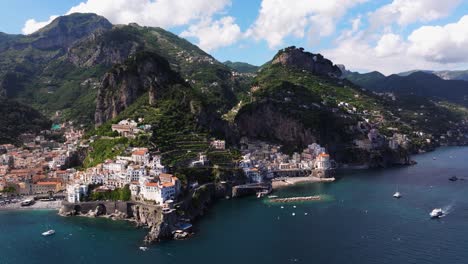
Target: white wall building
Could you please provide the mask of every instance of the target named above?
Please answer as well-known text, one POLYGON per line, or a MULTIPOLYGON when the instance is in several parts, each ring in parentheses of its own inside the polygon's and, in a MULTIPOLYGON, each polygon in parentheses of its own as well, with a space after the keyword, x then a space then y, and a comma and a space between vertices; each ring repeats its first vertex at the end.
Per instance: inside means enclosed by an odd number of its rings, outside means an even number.
POLYGON ((67 185, 67 201, 71 203, 75 203, 80 202, 81 199, 86 195, 87 195, 88 190, 88 186, 86 185, 82 185, 76 184, 74 185, 67 185))

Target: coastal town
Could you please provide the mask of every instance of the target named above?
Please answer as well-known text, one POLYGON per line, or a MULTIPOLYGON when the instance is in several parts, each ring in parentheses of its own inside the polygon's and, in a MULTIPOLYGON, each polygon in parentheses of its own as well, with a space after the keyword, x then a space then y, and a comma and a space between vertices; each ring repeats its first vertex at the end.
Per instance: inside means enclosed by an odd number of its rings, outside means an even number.
MULTIPOLYGON (((29 197, 31 201, 38 200, 45 202, 60 199, 70 203, 75 203, 108 198, 109 194, 117 190, 129 191, 131 200, 160 205, 176 202, 183 189, 196 188, 199 182, 188 182, 184 187, 178 178, 172 174, 168 168, 162 164, 161 154, 144 147, 130 147, 124 152, 128 155, 120 155, 94 166, 85 169, 81 167, 82 151, 88 148, 92 138, 84 139, 84 130, 74 128, 72 122, 58 125, 54 125, 51 130, 43 131, 38 135, 25 134, 20 137, 24 145, 16 146, 10 144, 0 145, 0 189, 4 198, 0 205, 11 209, 10 203, 20 204, 21 200, 16 196, 29 197), (6 198, 14 195, 15 199, 6 198)), ((274 182, 282 182, 292 177, 312 179, 332 178, 335 164, 323 147, 315 143, 310 145, 300 153, 289 155, 281 153, 280 146, 244 139, 241 145, 242 159, 233 162, 233 166, 242 170, 245 176, 245 184, 270 184, 274 182)), ((145 125, 138 126, 138 122, 133 120, 123 120, 112 125, 112 130, 118 137, 135 138, 138 134, 150 132, 151 126, 145 125)), ((196 158, 190 162, 190 167, 209 167, 211 164, 205 153, 199 153, 196 158)), ((225 140, 213 139, 210 143, 210 149, 221 151, 227 149, 225 140)))

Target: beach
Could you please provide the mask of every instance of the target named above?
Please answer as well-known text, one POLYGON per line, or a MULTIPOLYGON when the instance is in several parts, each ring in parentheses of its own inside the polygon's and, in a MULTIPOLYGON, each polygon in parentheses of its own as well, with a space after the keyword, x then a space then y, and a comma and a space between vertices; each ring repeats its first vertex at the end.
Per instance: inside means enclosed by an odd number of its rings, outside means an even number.
POLYGON ((62 200, 57 200, 55 201, 36 201, 33 205, 27 206, 21 206, 21 202, 13 203, 2 205, 0 207, 0 211, 3 210, 59 210, 61 206, 62 202, 62 200))
POLYGON ((299 183, 303 183, 324 182, 331 182, 335 181, 335 178, 320 178, 316 177, 308 176, 306 177, 292 177, 280 179, 275 179, 277 180, 272 181, 272 188, 275 189, 291 186, 299 183))

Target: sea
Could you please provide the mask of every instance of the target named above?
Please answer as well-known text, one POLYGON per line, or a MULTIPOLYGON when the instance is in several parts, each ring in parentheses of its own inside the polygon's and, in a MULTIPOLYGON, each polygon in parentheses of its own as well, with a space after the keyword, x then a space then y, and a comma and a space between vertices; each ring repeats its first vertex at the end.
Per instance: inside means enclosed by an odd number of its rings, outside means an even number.
POLYGON ((428 263, 468 264, 468 147, 445 147, 434 152, 413 156, 419 164, 413 166, 376 170, 338 172, 339 180, 333 183, 316 183, 299 185, 283 189, 273 194, 282 197, 322 195, 322 201, 281 204, 272 203, 269 198, 259 199, 252 197, 218 201, 202 219, 195 224, 196 234, 190 239, 182 241, 168 241, 150 246, 146 252, 139 249, 147 230, 135 228, 131 223, 103 219, 75 218, 58 217, 55 211, 0 211, 0 264, 73 263, 227 263, 283 264, 288 263, 364 264, 373 263, 428 263), (448 213, 440 219, 430 219, 429 212, 435 208, 442 208, 448 213), (56 229, 56 235, 42 238, 41 233, 49 229, 56 229), (402 195, 401 200, 391 197, 398 190, 402 195), (448 181, 451 176, 457 176, 459 181, 448 181))

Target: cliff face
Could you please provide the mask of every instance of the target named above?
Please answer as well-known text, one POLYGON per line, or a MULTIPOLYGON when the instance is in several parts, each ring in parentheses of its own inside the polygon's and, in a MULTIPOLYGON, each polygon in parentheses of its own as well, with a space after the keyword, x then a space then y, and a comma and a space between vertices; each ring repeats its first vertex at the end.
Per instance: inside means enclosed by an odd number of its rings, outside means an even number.
POLYGON ((302 145, 303 146, 317 141, 316 137, 310 129, 306 129, 302 123, 282 113, 272 104, 265 103, 257 106, 251 111, 247 111, 237 116, 236 120, 241 136, 245 136, 251 138, 279 141, 286 145, 298 146, 302 145))
POLYGON ((64 202, 63 203, 58 215, 66 216, 104 217, 116 220, 128 220, 134 222, 139 226, 147 227, 150 230, 145 238, 145 243, 151 243, 173 238, 173 231, 177 230, 178 217, 175 212, 163 213, 162 207, 148 204, 127 202, 113 202, 97 201, 95 202, 72 203, 64 202))
POLYGON ((309 52, 305 52, 302 48, 289 47, 279 52, 279 54, 273 59, 272 64, 280 64, 284 66, 297 68, 298 69, 309 71, 311 73, 319 75, 326 75, 336 77, 338 77, 342 75, 340 68, 332 63, 331 61, 325 58, 320 54, 314 54, 309 52))
POLYGON ((153 53, 145 52, 136 55, 128 60, 123 64, 115 66, 112 70, 105 74, 103 78, 102 83, 98 91, 95 116, 95 124, 98 126, 110 119, 115 117, 134 102, 141 95, 148 92, 150 105, 156 104, 157 99, 161 97, 168 88, 170 86, 177 83, 182 83, 180 77, 170 69, 169 63, 161 57, 153 53))

